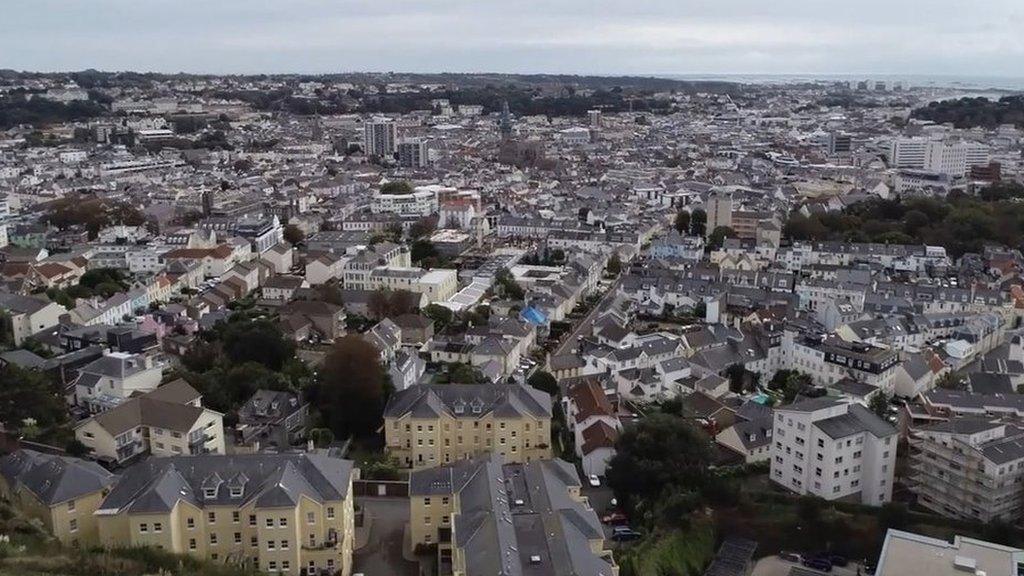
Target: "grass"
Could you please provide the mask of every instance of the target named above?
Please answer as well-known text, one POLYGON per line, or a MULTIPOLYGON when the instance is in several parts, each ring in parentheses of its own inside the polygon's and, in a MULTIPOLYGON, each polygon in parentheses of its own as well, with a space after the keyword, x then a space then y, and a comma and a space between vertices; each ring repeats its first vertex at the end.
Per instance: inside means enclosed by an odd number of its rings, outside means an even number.
POLYGON ((634 546, 620 549, 616 556, 617 562, 620 566, 622 576, 660 576, 666 574, 682 576, 698 576, 714 555, 715 533, 710 519, 695 519, 687 530, 675 529, 663 532, 657 532, 646 537, 634 546))

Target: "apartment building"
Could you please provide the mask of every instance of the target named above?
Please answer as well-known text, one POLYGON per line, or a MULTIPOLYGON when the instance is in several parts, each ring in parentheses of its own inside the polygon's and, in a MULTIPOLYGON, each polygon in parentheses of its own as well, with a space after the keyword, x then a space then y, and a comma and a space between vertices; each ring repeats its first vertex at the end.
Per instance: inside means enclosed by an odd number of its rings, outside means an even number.
POLYGON ((94 462, 70 457, 46 454, 26 449, 22 449, 0 458, 0 494, 29 517, 38 521, 64 545, 87 547, 99 543, 97 523, 94 514, 116 480, 115 476, 94 462))
POLYGON ((911 480, 920 505, 947 516, 985 522, 996 520, 1016 521, 1020 517, 1024 500, 1024 490, 1021 483, 1024 478, 1024 430, 1015 426, 974 417, 970 418, 957 418, 915 429, 911 436, 911 480))
POLYGON ((19 347, 25 339, 37 333, 57 325, 62 314, 66 313, 64 307, 47 299, 10 293, 0 293, 0 310, 5 311, 8 316, 14 345, 19 347))
POLYGON ((105 355, 81 368, 79 377, 74 384, 72 403, 85 408, 91 413, 98 413, 118 404, 133 394, 150 392, 159 386, 162 376, 162 367, 153 364, 151 357, 140 354, 132 354, 121 352, 114 352, 105 355))
POLYGON ((823 336, 796 335, 787 330, 783 336, 781 345, 782 367, 808 374, 817 385, 827 386, 845 378, 849 378, 880 388, 888 395, 894 394, 896 372, 899 362, 899 354, 893 349, 861 342, 847 342, 835 336, 823 336))
POLYGON ((122 465, 146 454, 157 456, 172 456, 194 454, 225 453, 223 414, 202 407, 201 395, 183 380, 176 380, 140 396, 126 400, 78 424, 75 429, 75 437, 92 451, 94 457, 122 465))
POLYGON ((486 456, 413 472, 410 478, 410 527, 413 546, 437 544, 442 571, 458 576, 505 574, 573 574, 579 576, 617 576, 619 570, 610 551, 605 549, 603 528, 587 499, 580 494, 581 483, 575 467, 561 460, 539 460, 528 463, 508 463, 496 453, 486 456))
POLYGON ((363 141, 365 153, 370 156, 387 157, 393 156, 396 150, 397 132, 397 123, 384 117, 378 117, 367 121, 364 125, 364 136, 363 141))
POLYGON ((353 462, 317 453, 256 454, 184 456, 146 460, 127 469, 96 512, 101 545, 108 547, 150 546, 214 561, 240 564, 269 573, 350 575, 354 529, 352 490, 353 462))
POLYGON ((897 530, 888 529, 874 574, 878 576, 1017 576, 1024 561, 1024 550, 957 535, 952 542, 945 540, 897 530))
POLYGON ((897 430, 861 405, 844 403, 823 397, 801 401, 790 405, 776 408, 772 434, 773 442, 771 453, 771 479, 776 483, 800 495, 809 494, 829 500, 848 500, 876 506, 889 501, 891 497, 897 445, 897 430))
POLYGON ((384 412, 386 448, 403 465, 414 468, 432 467, 489 452, 497 453, 511 462, 527 462, 551 457, 550 438, 552 407, 551 397, 545 393, 523 385, 491 384, 453 385, 419 385, 396 392, 389 400, 384 412))
POLYGON ((379 192, 372 198, 370 207, 372 214, 394 214, 407 217, 425 216, 438 212, 439 203, 437 190, 427 187, 419 187, 408 193, 385 193, 379 192))

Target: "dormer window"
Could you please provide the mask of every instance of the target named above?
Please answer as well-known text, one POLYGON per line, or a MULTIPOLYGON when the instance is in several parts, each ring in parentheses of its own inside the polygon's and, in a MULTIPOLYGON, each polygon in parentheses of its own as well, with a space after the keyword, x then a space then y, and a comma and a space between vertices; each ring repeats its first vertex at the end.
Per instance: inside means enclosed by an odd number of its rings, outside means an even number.
POLYGON ((204 498, 209 499, 216 498, 217 494, 217 488, 203 488, 204 498))
POLYGON ((230 496, 233 498, 238 498, 242 496, 243 494, 243 488, 241 487, 231 487, 230 490, 230 496))

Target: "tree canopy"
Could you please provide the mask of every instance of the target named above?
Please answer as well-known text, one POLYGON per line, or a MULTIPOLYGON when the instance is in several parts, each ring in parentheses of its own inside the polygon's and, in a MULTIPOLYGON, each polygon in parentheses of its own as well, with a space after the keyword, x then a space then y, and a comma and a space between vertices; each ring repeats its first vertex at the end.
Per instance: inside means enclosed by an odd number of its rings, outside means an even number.
POLYGON ((364 435, 372 433, 380 424, 388 391, 388 380, 376 348, 368 341, 357 335, 351 334, 336 342, 326 356, 312 395, 316 405, 320 407, 325 422, 339 439, 352 435, 364 435))

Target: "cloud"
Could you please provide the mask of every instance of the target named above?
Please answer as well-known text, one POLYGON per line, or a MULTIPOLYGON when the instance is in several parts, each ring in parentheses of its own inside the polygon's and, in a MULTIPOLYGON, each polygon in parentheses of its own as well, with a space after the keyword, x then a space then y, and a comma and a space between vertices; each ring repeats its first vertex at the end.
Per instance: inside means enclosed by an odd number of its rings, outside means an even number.
POLYGON ((66 70, 86 68, 210 72, 326 72, 363 70, 618 73, 852 73, 1022 75, 1024 10, 1018 0, 930 1, 910 0, 718 0, 514 0, 202 0, 5 0, 0 23, 0 67, 35 70, 66 70))

